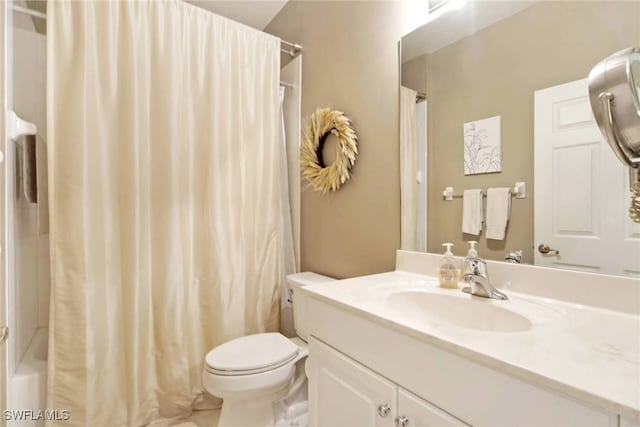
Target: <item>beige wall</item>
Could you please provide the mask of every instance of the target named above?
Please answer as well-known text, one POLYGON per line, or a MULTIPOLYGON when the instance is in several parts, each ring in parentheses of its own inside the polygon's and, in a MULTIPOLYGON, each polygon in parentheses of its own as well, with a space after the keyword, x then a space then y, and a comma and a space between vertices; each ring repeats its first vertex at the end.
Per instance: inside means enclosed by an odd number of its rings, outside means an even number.
MULTIPOLYGON (((428 141, 429 157, 428 252, 442 252, 441 243, 449 240, 456 244, 455 253, 464 256, 467 246, 464 240, 477 240, 476 236, 463 235, 461 231, 462 202, 460 198, 446 203, 441 195, 445 186, 453 186, 458 194, 464 189, 510 186, 519 181, 526 181, 528 194, 525 200, 513 199, 511 218, 506 241, 489 241, 480 236, 479 252, 482 257, 501 260, 507 250, 524 249, 526 262, 533 262, 533 194, 533 92, 540 89, 586 77, 591 67, 601 59, 614 51, 640 43, 640 2, 546 2, 534 6, 510 18, 430 55, 428 73, 429 130, 428 141), (503 173, 464 177, 462 128, 464 123, 497 115, 502 116, 503 173)), ((416 64, 409 64, 414 76, 416 64)))
POLYGON ((314 192, 303 183, 301 203, 301 268, 341 278, 392 270, 394 266, 395 252, 399 245, 399 181, 398 92, 399 80, 398 41, 408 31, 404 6, 401 2, 370 2, 290 1, 266 28, 266 32, 303 45, 302 114, 305 119, 317 108, 329 106, 343 111, 352 119, 359 138, 359 154, 351 179, 336 193, 325 195, 314 192))
POLYGON ((423 54, 402 64, 401 71, 401 81, 403 86, 425 94, 427 93, 427 88, 428 84, 427 73, 429 61, 429 54, 423 54))

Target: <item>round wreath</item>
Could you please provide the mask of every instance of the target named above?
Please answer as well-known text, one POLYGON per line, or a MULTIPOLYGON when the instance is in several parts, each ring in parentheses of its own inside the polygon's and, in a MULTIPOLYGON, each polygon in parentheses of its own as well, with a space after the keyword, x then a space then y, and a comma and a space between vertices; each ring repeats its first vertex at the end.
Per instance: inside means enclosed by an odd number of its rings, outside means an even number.
POLYGON ((300 162, 302 175, 306 178, 314 190, 324 193, 335 191, 350 178, 350 169, 355 163, 357 152, 357 137, 349 119, 341 111, 323 108, 315 111, 310 118, 307 124, 302 141, 300 162), (335 162, 328 166, 324 164, 322 150, 325 142, 330 133, 338 139, 338 148, 335 162))

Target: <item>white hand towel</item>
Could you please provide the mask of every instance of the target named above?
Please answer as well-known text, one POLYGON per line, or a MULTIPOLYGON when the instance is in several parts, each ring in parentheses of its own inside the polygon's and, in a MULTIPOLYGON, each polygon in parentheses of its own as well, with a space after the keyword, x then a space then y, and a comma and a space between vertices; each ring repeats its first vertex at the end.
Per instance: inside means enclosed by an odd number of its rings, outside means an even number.
POLYGON ((472 189, 463 191, 463 207, 462 230, 463 233, 474 235, 479 235, 482 229, 483 215, 482 191, 479 189, 472 189))
POLYGON ((487 239, 500 240, 504 240, 506 232, 506 229, 510 214, 510 205, 511 199, 510 188, 489 188, 487 192, 486 236, 487 239))

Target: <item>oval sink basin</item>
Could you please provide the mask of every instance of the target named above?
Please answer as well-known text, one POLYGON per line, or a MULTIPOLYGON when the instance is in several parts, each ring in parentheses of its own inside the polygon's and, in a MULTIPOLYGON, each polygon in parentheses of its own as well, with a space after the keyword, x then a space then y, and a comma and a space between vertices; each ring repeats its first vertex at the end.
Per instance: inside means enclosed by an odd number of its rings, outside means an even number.
POLYGON ((501 332, 514 332, 530 330, 532 324, 527 318, 509 310, 498 306, 498 304, 508 304, 508 301, 498 301, 460 296, 447 295, 420 291, 405 291, 392 294, 387 299, 388 307, 399 310, 403 313, 416 318, 439 320, 463 328, 486 331, 501 332))

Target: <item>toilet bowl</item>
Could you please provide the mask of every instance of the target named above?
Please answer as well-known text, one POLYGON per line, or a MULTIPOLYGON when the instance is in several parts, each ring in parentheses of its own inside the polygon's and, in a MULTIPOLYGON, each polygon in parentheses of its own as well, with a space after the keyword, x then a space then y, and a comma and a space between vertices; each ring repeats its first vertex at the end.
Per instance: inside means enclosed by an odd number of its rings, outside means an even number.
MULTIPOLYGON (((224 400, 219 420, 218 427, 273 427, 275 423, 274 412, 274 405, 285 401, 306 385, 306 378, 302 364, 306 363, 308 334, 304 316, 306 301, 296 292, 300 287, 335 280, 328 277, 309 272, 287 275, 287 281, 290 290, 294 317, 294 326, 298 337, 288 338, 279 333, 263 333, 241 337, 225 343, 213 349, 206 355, 202 377, 204 387, 211 394, 224 400)), ((299 402, 296 407, 307 407, 299 402)), ((283 414, 289 412, 284 408, 283 414)))

